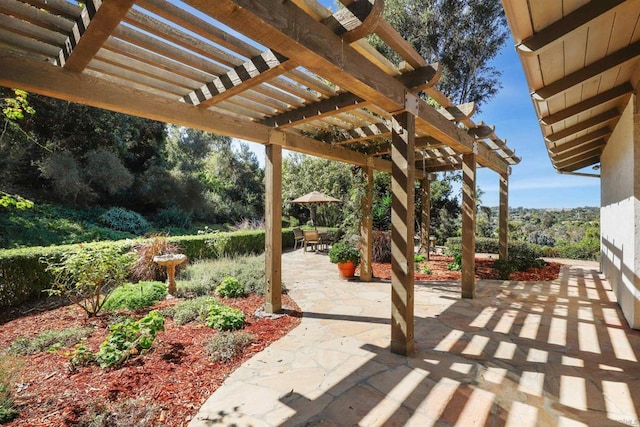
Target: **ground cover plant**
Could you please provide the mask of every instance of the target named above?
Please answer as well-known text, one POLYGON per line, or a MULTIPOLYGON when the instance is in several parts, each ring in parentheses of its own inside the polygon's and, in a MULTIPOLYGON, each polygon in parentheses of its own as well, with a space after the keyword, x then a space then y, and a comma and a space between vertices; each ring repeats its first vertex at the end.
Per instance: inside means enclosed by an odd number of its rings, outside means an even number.
POLYGON ((103 309, 107 311, 111 311, 120 309, 133 310, 152 306, 166 296, 167 292, 167 287, 164 283, 155 281, 141 281, 136 284, 128 283, 117 287, 109 296, 104 304, 103 309))

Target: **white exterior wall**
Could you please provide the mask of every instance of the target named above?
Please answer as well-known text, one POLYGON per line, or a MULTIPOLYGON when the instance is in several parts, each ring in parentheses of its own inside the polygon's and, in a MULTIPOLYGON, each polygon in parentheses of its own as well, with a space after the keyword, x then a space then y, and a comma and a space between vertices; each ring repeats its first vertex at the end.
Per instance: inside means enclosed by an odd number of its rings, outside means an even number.
POLYGON ((640 329, 640 170, 640 116, 637 112, 636 96, 632 96, 604 150, 601 157, 601 232, 602 270, 611 285, 627 321, 632 328, 640 329))

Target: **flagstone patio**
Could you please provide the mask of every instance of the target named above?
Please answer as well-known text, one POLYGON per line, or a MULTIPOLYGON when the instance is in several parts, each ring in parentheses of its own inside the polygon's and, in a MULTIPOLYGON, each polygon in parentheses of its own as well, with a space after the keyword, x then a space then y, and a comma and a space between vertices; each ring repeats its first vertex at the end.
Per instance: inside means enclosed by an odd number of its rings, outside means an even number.
POLYGON ((609 286, 591 263, 563 267, 559 280, 549 282, 478 281, 476 300, 461 300, 459 282, 424 282, 415 284, 416 353, 408 359, 390 352, 390 284, 386 282, 361 283, 342 280, 325 255, 297 251, 283 254, 283 280, 304 314, 301 324, 289 334, 245 363, 209 398, 189 426, 233 425, 238 426, 430 426, 434 425, 583 426, 639 426, 640 399, 635 391, 640 390, 640 366, 637 361, 640 346, 640 332, 628 329, 609 286))

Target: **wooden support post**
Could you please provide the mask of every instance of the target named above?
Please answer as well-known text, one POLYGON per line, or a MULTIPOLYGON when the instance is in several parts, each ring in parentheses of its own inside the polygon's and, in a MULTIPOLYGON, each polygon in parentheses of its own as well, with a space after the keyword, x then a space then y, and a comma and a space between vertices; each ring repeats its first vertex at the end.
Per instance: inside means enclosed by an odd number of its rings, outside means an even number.
POLYGON ((428 261, 430 258, 430 197, 431 195, 430 174, 428 174, 420 181, 421 201, 421 228, 420 232, 421 250, 425 252, 428 261))
POLYGON ((415 140, 415 115, 405 111, 394 115, 392 119, 392 143, 391 147, 392 167, 392 214, 391 218, 392 226, 392 286, 391 351, 406 356, 410 355, 414 348, 414 213, 415 140))
POLYGON ((366 191, 362 200, 361 213, 362 215, 360 227, 360 231, 362 243, 361 250, 360 281, 371 281, 373 276, 372 267, 372 217, 373 189, 373 157, 369 157, 367 164, 364 169, 366 182, 366 191))
POLYGON ((508 260, 508 217, 509 213, 508 196, 508 174, 500 174, 499 199, 499 258, 502 260, 508 260))
POLYGON ((462 172, 463 176, 462 191, 462 290, 462 298, 474 298, 475 290, 475 233, 476 211, 476 153, 463 154, 463 165, 462 172))
POLYGON ((281 269, 282 246, 282 145, 268 144, 266 148, 265 183, 266 188, 265 195, 265 266, 266 278, 265 309, 266 313, 276 313, 281 311, 282 305, 281 296, 282 292, 281 269))

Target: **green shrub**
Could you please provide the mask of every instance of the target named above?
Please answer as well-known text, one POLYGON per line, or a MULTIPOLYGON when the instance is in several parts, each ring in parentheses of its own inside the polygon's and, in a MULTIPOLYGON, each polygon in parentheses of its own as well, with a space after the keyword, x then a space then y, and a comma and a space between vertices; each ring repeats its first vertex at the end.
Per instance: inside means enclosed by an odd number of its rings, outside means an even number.
MULTIPOLYGON (((142 280, 167 281, 166 268, 154 262, 153 260, 155 256, 170 254, 177 254, 179 251, 179 246, 175 243, 169 242, 165 236, 158 235, 148 240, 141 241, 134 246, 137 256, 135 263, 132 268, 131 274, 134 281, 142 280)), ((180 270, 184 264, 177 265, 176 271, 180 270)))
POLYGON ((181 282, 178 288, 178 295, 185 295, 190 292, 199 295, 203 295, 211 291, 228 276, 236 278, 243 285, 245 294, 255 293, 259 295, 263 295, 266 281, 265 276, 265 264, 263 255, 257 256, 245 256, 225 257, 212 261, 198 261, 191 264, 180 273, 180 278, 188 282, 181 282))
POLYGON ((494 263, 492 267, 498 271, 498 278, 502 280, 509 280, 510 275, 517 270, 516 266, 508 260, 497 259, 494 263))
POLYGON ((110 294, 103 307, 104 310, 109 311, 121 309, 134 310, 152 306, 159 301, 166 297, 167 289, 165 283, 154 281, 142 281, 136 284, 129 283, 118 287, 110 294))
MULTIPOLYGON (((531 267, 540 267, 544 265, 544 261, 538 258, 544 256, 544 248, 541 246, 519 241, 510 241, 508 244, 508 261, 515 267, 517 271, 524 271, 531 267)), ((476 238, 476 253, 498 253, 498 239, 484 238, 476 238)), ((460 237, 448 238, 446 243, 447 253, 455 257, 461 254, 461 243, 462 239, 460 237)))
POLYGON ((90 327, 72 327, 67 329, 57 330, 46 330, 42 332, 34 338, 20 337, 14 340, 10 345, 7 350, 10 354, 21 355, 29 355, 52 350, 62 347, 66 347, 74 345, 90 335, 94 329, 90 327))
POLYGON ((216 288, 215 293, 219 296, 225 298, 234 298, 243 297, 245 294, 244 290, 244 286, 235 278, 231 276, 225 276, 222 281, 216 288))
POLYGON ((422 269, 422 273, 428 275, 432 274, 432 271, 429 266, 424 266, 422 269))
POLYGON ((194 298, 207 295, 211 293, 211 287, 207 284, 201 282, 188 280, 176 280, 176 297, 181 298, 194 298))
POLYGON ((414 254, 414 262, 419 263, 419 262, 423 262, 426 260, 426 256, 423 254, 414 254))
POLYGON ((254 340, 254 336, 248 333, 239 331, 223 331, 215 335, 206 345, 206 351, 210 358, 213 362, 228 361, 232 359, 254 340))
POLYGON ((0 353, 0 424, 8 423, 17 417, 19 413, 18 412, 14 405, 12 388, 18 374, 21 364, 16 358, 6 354, 0 353))
POLYGON ((141 235, 148 231, 150 227, 149 222, 141 215, 136 212, 128 210, 124 208, 116 207, 112 207, 99 217, 100 222, 112 229, 128 232, 137 235, 141 235))
POLYGON ((165 314, 173 318, 174 322, 179 325, 185 324, 194 321, 206 322, 213 305, 219 304, 217 301, 210 297, 200 297, 180 302, 165 310, 165 314))
POLYGON ((583 260, 598 260, 600 253, 600 248, 599 244, 593 245, 582 243, 578 243, 576 244, 566 244, 556 247, 557 251, 557 256, 564 258, 583 260))
POLYGON ((177 227, 187 229, 191 227, 192 221, 191 215, 178 207, 173 206, 160 210, 157 214, 155 220, 158 225, 162 227, 177 227))
POLYGON ((164 319, 160 312, 153 310, 149 314, 137 321, 128 319, 121 323, 110 326, 111 331, 107 336, 105 340, 101 344, 95 359, 102 368, 109 367, 113 367, 125 362, 129 358, 148 351, 151 347, 158 332, 164 329, 164 319))
POLYGON ((342 241, 334 244, 329 251, 329 258, 330 262, 335 263, 345 263, 351 261, 355 266, 359 265, 361 258, 361 254, 359 249, 352 245, 346 242, 342 241))
POLYGON ((82 343, 78 343, 73 351, 67 355, 71 356, 69 362, 73 367, 82 366, 86 366, 91 363, 95 361, 95 355, 82 343))
POLYGON ((128 275, 128 271, 133 261, 133 255, 129 253, 122 253, 122 249, 115 246, 106 246, 101 248, 91 247, 80 247, 77 251, 64 253, 61 262, 50 264, 48 268, 54 275, 53 287, 47 292, 57 295, 65 295, 75 304, 83 308, 89 317, 96 316, 103 306, 111 291, 116 287, 122 284, 128 275))
POLYGON ((461 253, 457 253, 453 256, 454 260, 454 261, 448 264, 447 268, 451 271, 460 271, 462 267, 462 257, 461 253))
POLYGON ((244 326, 245 321, 245 317, 241 310, 219 304, 211 306, 206 322, 207 325, 220 331, 240 329, 244 326))

